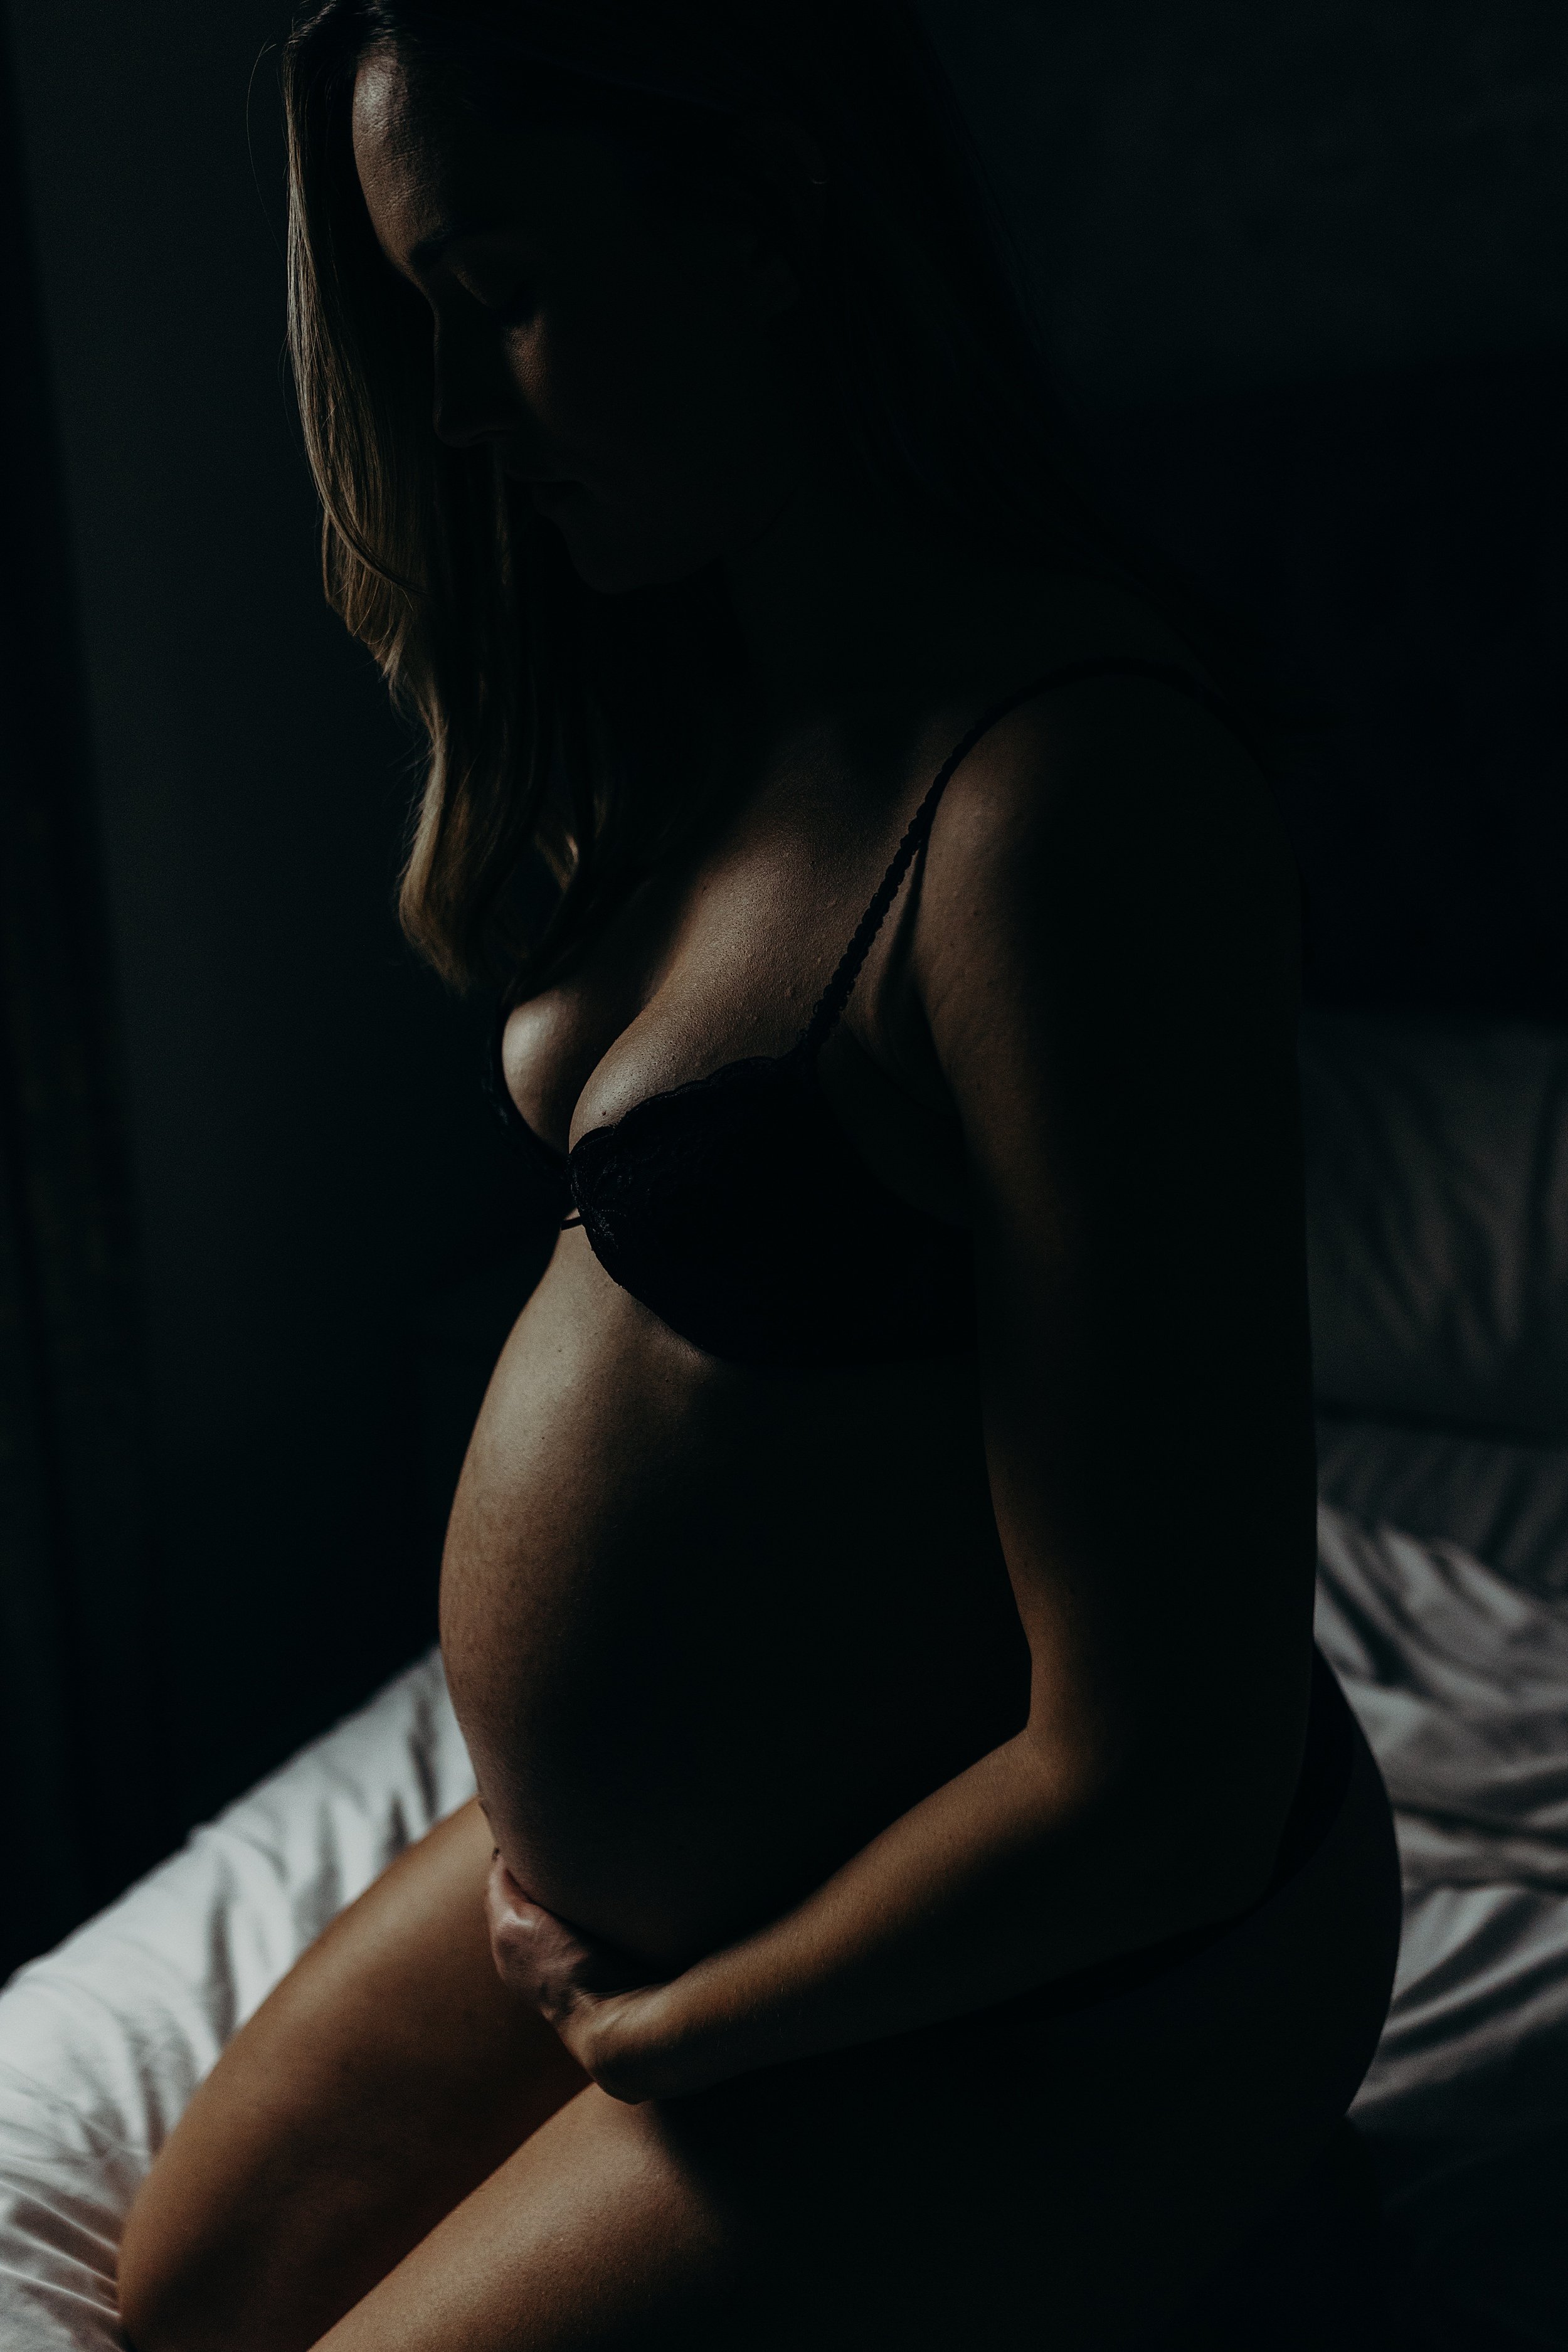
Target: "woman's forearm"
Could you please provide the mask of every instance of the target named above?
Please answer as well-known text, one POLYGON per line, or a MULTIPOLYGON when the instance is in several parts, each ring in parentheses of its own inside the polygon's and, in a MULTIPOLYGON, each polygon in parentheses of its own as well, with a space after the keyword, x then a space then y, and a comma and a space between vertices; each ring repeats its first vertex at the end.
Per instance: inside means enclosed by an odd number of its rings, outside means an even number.
POLYGON ((984 2007, 1089 1964, 1239 1910, 1261 1890, 1272 1860, 1254 1836, 1228 1835, 1218 1808, 1168 1789, 1087 1794, 1068 1787, 1027 1732, 985 1757, 894 1822, 791 1913, 605 2016, 605 2086, 633 2097, 689 2092, 761 2066, 885 2036, 984 2007))

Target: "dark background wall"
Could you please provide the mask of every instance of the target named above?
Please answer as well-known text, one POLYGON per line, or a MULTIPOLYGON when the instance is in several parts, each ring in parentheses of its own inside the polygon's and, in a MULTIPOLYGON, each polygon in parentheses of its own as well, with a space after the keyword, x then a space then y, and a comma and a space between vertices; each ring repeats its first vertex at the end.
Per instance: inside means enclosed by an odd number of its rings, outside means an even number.
MULTIPOLYGON (((411 965, 389 915, 409 773, 374 677, 320 604, 312 504, 284 389, 272 0, 7 0, 75 578, 141 1237, 172 1819, 193 1820, 363 1691, 428 1634, 440 1516, 469 1411, 526 1268, 476 1081, 480 1026, 411 965)), ((1314 898, 1314 988, 1351 1000, 1446 1003, 1568 1019, 1563 646, 1568 640, 1568 22, 1556 0, 1319 0, 1281 12, 1245 0, 1121 0, 1004 5, 927 0, 1025 239, 1050 337, 1110 496, 1258 625, 1329 712, 1285 793, 1314 898)))
POLYGON ((1310 988, 1320 998, 1568 1019, 1568 16, 1557 0, 1016 0, 985 8, 926 0, 1031 266, 1042 322, 1109 493, 1137 527, 1256 625, 1280 677, 1316 713, 1283 795, 1310 894, 1310 988))
POLYGON ((1071 378, 1121 405, 1568 344, 1568 24, 1558 0, 1300 0, 1263 8, 1247 0, 922 0, 1026 237, 1052 345, 1071 378))
POLYGON ((17 0, 10 14, 80 622, 141 1241, 166 1664, 162 1691, 176 1815, 197 1816, 430 1637, 434 1512, 423 1456, 418 1391, 440 1293, 497 1247, 503 1199, 478 1085, 478 1032, 412 964, 389 914, 410 776, 376 677, 321 605, 312 499, 285 392, 275 85, 262 50, 278 20, 272 5, 108 5, 108 0, 17 0))

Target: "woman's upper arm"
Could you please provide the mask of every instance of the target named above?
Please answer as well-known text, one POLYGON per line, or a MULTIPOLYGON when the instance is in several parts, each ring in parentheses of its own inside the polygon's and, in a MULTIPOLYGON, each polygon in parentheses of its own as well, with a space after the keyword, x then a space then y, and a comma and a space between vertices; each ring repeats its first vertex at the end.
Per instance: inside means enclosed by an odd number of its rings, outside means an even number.
POLYGON ((1176 1803, 1235 1780, 1238 1740, 1254 1758, 1265 1815, 1288 1801, 1304 1712, 1311 1595, 1312 1456, 1295 1056, 1297 883, 1264 783, 1216 722, 1157 688, 1118 682, 1022 712, 982 746, 944 802, 920 908, 918 960, 931 1035, 963 1120, 972 1181, 986 1436, 996 1517, 1035 1661, 1034 1728, 1089 1779, 1165 1773, 1176 1803))

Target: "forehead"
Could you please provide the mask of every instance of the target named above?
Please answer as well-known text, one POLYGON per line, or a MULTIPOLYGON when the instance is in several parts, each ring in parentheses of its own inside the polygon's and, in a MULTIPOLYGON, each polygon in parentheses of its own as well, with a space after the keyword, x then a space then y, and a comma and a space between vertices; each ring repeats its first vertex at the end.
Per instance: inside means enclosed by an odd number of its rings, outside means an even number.
POLYGON ((399 259, 458 229, 526 227, 537 234, 584 229, 609 216, 625 193, 621 165, 609 139, 586 125, 500 121, 492 111, 475 106, 455 69, 406 59, 381 47, 367 52, 356 71, 352 118, 354 160, 374 224, 384 246, 399 259))

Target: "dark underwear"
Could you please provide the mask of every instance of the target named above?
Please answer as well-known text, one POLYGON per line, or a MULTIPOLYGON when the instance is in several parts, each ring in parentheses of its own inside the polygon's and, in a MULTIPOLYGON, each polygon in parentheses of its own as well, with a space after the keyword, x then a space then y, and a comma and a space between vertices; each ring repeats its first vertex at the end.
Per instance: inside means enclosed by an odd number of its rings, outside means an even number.
POLYGON ((1354 1719, 1331 1669, 1314 1649, 1310 1713, 1302 1764, 1271 1876, 1263 1893, 1242 1912, 1074 1971, 982 2011, 947 2021, 957 2028, 983 2019, 987 2027, 1040 2021, 1080 2011, 1147 1986, 1233 1935, 1243 1923, 1275 1899, 1315 1858, 1340 1817, 1350 1786, 1358 1745, 1354 1719))

